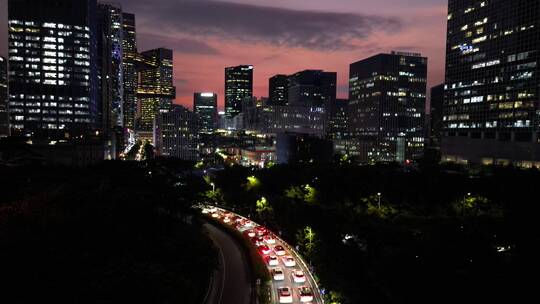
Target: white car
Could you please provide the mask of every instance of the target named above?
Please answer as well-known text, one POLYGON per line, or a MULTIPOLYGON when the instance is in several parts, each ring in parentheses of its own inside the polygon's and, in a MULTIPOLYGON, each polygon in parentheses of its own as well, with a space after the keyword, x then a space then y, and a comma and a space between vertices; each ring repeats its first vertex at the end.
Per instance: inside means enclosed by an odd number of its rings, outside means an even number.
POLYGON ((279 261, 277 257, 277 256, 272 255, 268 257, 268 265, 271 266, 277 266, 279 265, 279 261))
POLYGON ((291 256, 283 256, 282 259, 283 264, 287 267, 292 267, 296 266, 296 263, 293 257, 291 256))
POLYGON ((313 294, 310 288, 306 286, 303 286, 298 288, 298 296, 300 300, 300 302, 304 303, 313 301, 313 294))
POLYGON ((267 244, 272 245, 276 243, 276 241, 271 235, 267 235, 263 237, 264 240, 267 244))
POLYGON ((291 273, 292 280, 296 283, 305 283, 306 281, 305 275, 304 275, 303 271, 299 270, 296 270, 291 273))
POLYGON ((292 290, 288 287, 280 287, 279 289, 278 287, 279 303, 293 303, 292 290))
POLYGON ((286 255, 286 252, 282 245, 278 245, 274 247, 274 251, 278 256, 282 256, 286 255))
POLYGON ((254 227, 254 223, 252 221, 246 220, 244 224, 245 229, 246 228, 250 228, 254 227))
POLYGON ((272 269, 272 276, 275 281, 281 281, 285 280, 285 276, 283 270, 281 268, 277 267, 277 268, 272 269))
POLYGON ((229 217, 225 217, 223 220, 224 223, 230 223, 231 221, 229 217))
POLYGON ((219 218, 220 217, 219 213, 215 212, 213 212, 211 216, 213 217, 211 218, 219 218))

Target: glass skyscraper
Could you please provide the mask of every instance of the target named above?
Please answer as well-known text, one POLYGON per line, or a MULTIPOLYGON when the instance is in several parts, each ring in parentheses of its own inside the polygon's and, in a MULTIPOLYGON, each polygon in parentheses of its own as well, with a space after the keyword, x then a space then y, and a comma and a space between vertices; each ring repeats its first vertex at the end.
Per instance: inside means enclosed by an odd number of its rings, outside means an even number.
POLYGON ((8 103, 8 82, 7 59, 0 56, 0 137, 5 137, 9 135, 9 124, 8 103))
POLYGON ((269 79, 269 97, 268 104, 271 105, 283 106, 288 105, 288 97, 289 75, 284 75, 279 74, 274 76, 269 79))
POLYGON ((123 13, 123 41, 122 45, 123 53, 123 60, 124 104, 123 110, 124 118, 124 127, 133 130, 135 126, 135 120, 137 109, 137 78, 136 61, 137 55, 136 30, 136 21, 134 14, 123 13))
POLYGON ((80 0, 75 6, 71 0, 9 0, 9 80, 10 92, 9 105, 10 119, 13 135, 21 135, 50 138, 64 138, 82 135, 98 127, 97 119, 98 109, 97 102, 96 43, 95 26, 96 0, 80 0))
POLYGON ((138 130, 148 132, 152 131, 154 119, 159 112, 169 110, 176 96, 175 88, 173 84, 173 51, 168 49, 160 48, 141 53, 140 65, 138 89, 137 94, 138 107, 139 111, 138 116, 139 121, 138 130))
POLYGON ((387 162, 404 162, 408 160, 415 160, 422 157, 424 148, 424 138, 426 95, 427 59, 419 54, 409 53, 393 52, 389 54, 380 54, 352 64, 350 66, 349 114, 348 119, 349 130, 353 136, 371 147, 365 158, 361 161, 374 162, 380 161, 387 162))
POLYGON ((249 65, 242 65, 240 66, 225 68, 225 111, 228 119, 232 119, 242 111, 242 102, 245 97, 253 97, 253 66, 249 65))
POLYGON ((205 133, 212 133, 216 130, 217 126, 218 113, 217 102, 217 94, 213 93, 204 92, 202 93, 194 93, 194 104, 193 108, 194 112, 198 115, 199 123, 199 131, 205 133))
POLYGON ((443 120, 442 157, 444 161, 453 161, 463 163, 506 164, 512 163, 522 166, 540 165, 540 148, 539 139, 540 115, 539 100, 540 80, 539 76, 540 44, 540 2, 528 0, 489 0, 484 1, 470 0, 450 0, 448 6, 448 19, 445 94, 443 120))

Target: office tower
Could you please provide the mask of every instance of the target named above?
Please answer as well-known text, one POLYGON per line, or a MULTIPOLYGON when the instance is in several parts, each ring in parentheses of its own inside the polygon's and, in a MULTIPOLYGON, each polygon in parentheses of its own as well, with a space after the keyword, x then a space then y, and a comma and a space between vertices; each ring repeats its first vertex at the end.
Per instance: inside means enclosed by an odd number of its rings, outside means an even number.
POLYGON ((274 76, 269 79, 269 97, 268 104, 271 105, 285 106, 288 105, 288 92, 289 80, 287 75, 281 75, 279 74, 274 76))
POLYGON ((194 103, 193 108, 199 119, 200 132, 207 133, 213 133, 217 128, 218 121, 217 94, 213 93, 204 92, 202 93, 194 93, 194 103))
POLYGON ((319 70, 305 70, 289 76, 288 97, 288 104, 292 106, 297 106, 320 107, 324 108, 327 112, 331 111, 336 99, 336 91, 337 73, 333 72, 326 72, 319 70))
POLYGON ((8 102, 8 74, 7 59, 0 56, 0 138, 3 137, 9 136, 9 123, 8 102))
POLYGON ((331 163, 333 151, 333 146, 331 141, 307 134, 297 133, 278 133, 276 139, 276 151, 278 164, 312 163, 331 163))
POLYGON ((329 122, 327 127, 328 131, 328 137, 331 139, 342 139, 346 137, 348 125, 347 126, 348 104, 348 99, 336 99, 334 107, 332 107, 332 112, 328 114, 330 115, 329 122))
POLYGON ((134 130, 135 124, 135 120, 137 109, 137 75, 136 64, 137 60, 136 25, 134 14, 123 13, 123 41, 122 45, 123 57, 123 70, 124 92, 124 105, 123 109, 124 119, 124 127, 131 130, 134 130))
POLYGON ((429 132, 428 136, 429 140, 429 145, 433 147, 440 147, 442 133, 443 121, 443 113, 444 91, 444 84, 442 84, 432 88, 431 91, 430 108, 428 122, 428 128, 429 132))
POLYGON ((96 0, 80 0, 75 6, 71 0, 9 0, 8 12, 9 26, 9 82, 10 94, 9 107, 11 127, 14 135, 22 135, 52 139, 72 137, 85 134, 98 127, 96 119, 98 114, 97 99, 97 67, 95 26, 96 0))
POLYGON ((393 52, 389 54, 380 54, 355 63, 350 65, 349 118, 348 116, 349 131, 357 138, 368 143, 372 146, 372 150, 363 161, 372 162, 382 161, 387 162, 397 161, 401 163, 421 158, 424 150, 424 122, 426 98, 427 59, 419 54, 393 52))
POLYGON ((123 129, 124 122, 123 109, 124 104, 123 100, 124 96, 123 63, 123 15, 120 7, 110 4, 99 3, 97 12, 97 29, 96 34, 97 38, 98 70, 99 84, 98 105, 101 109, 99 119, 102 125, 101 128, 106 144, 107 149, 106 154, 106 159, 113 159, 122 151, 124 138, 123 129))
POLYGON ((484 1, 462 0, 450 0, 448 6, 448 17, 444 114, 444 132, 442 142, 443 160, 464 163, 505 164, 514 163, 515 165, 528 167, 540 164, 539 126, 540 118, 539 103, 540 77, 540 2, 527 0, 504 1, 500 0, 484 1))
POLYGON ((198 120, 196 114, 179 105, 173 105, 169 110, 157 114, 154 127, 154 142, 158 156, 172 157, 194 161, 198 160, 198 120))
POLYGON ((153 127, 154 119, 159 112, 169 110, 176 95, 175 88, 173 84, 173 51, 168 49, 160 48, 141 53, 139 65, 140 65, 138 89, 137 91, 138 113, 139 124, 138 125, 138 131, 151 132, 153 127))
POLYGON ((239 66, 225 68, 225 110, 227 118, 231 120, 242 111, 241 105, 244 98, 253 96, 253 66, 249 65, 243 65, 239 66))

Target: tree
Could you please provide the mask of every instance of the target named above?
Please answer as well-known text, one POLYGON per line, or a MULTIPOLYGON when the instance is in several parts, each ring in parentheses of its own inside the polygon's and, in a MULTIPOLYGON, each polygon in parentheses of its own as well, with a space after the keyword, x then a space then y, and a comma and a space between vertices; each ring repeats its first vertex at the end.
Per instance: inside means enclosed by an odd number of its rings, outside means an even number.
POLYGON ((457 201, 453 204, 453 208, 456 213, 461 216, 479 216, 483 215, 502 216, 502 210, 497 206, 493 204, 485 197, 477 195, 472 195, 469 193, 462 199, 457 201))
POLYGON ((317 248, 318 243, 318 239, 317 235, 314 231, 310 226, 306 226, 306 227, 298 232, 296 236, 297 238, 298 244, 300 248, 300 252, 309 259, 312 258, 317 248))
POLYGON ((247 176, 247 182, 245 185, 246 190, 248 191, 256 189, 260 187, 261 186, 261 182, 260 181, 257 177, 253 176, 249 176, 248 178, 247 176))

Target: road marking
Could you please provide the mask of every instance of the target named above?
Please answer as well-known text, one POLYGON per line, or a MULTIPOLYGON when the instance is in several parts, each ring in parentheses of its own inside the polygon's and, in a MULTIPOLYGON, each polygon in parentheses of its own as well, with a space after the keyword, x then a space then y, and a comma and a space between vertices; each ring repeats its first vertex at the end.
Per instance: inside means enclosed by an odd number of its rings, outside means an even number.
POLYGON ((220 249, 220 254, 222 261, 223 269, 222 284, 220 292, 219 301, 218 303, 221 303, 223 293, 224 289, 225 280, 226 276, 226 265, 224 257, 224 255, 221 248, 220 249))

